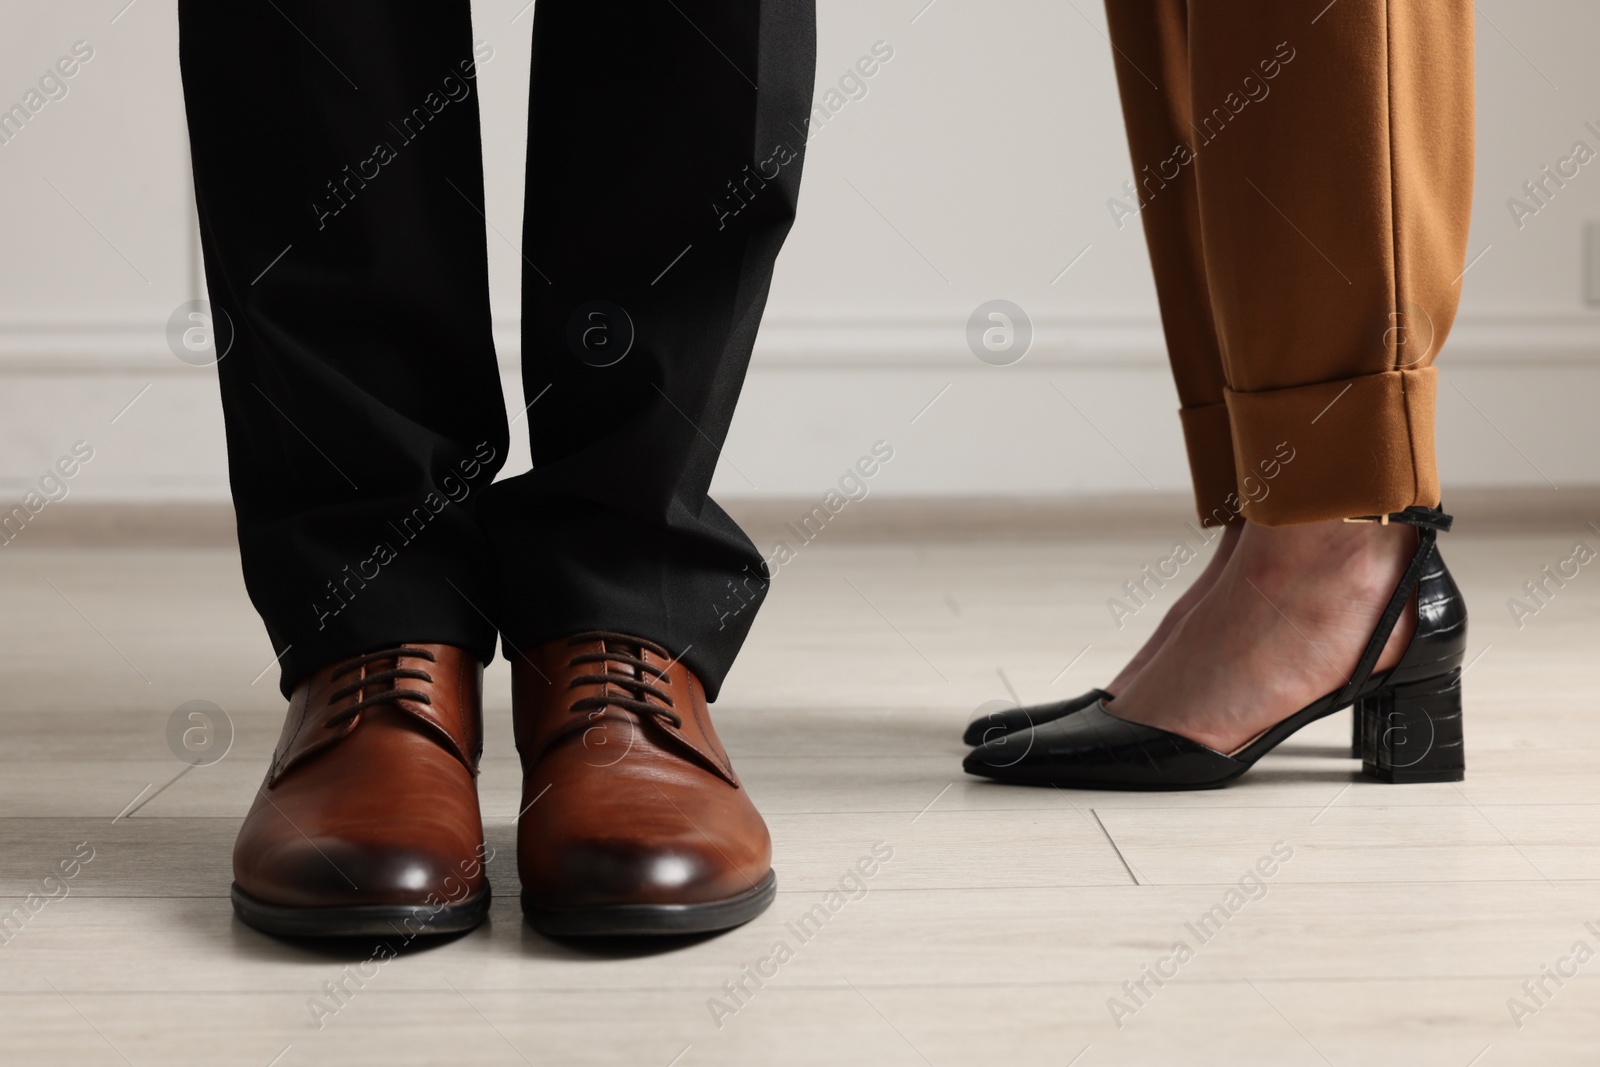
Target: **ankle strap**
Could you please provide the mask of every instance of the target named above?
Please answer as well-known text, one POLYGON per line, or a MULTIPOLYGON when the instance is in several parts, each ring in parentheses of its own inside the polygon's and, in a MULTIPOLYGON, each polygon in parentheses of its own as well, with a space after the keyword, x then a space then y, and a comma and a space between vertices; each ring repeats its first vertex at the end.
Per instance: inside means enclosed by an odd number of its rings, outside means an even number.
POLYGON ((1411 561, 1401 578, 1372 635, 1345 690, 1341 693, 1340 702, 1344 703, 1354 699, 1370 678, 1374 668, 1418 584, 1426 566, 1435 557, 1437 533, 1450 531, 1454 519, 1443 511, 1442 506, 1435 508, 1415 506, 1385 516, 1363 517, 1344 520, 1348 522, 1376 522, 1407 525, 1419 528, 1419 543, 1411 561))
POLYGON ((1443 512, 1442 506, 1434 508, 1419 506, 1411 506, 1401 511, 1379 516, 1361 516, 1344 519, 1348 523, 1371 523, 1386 524, 1395 523, 1442 532, 1449 532, 1453 524, 1453 517, 1443 512))

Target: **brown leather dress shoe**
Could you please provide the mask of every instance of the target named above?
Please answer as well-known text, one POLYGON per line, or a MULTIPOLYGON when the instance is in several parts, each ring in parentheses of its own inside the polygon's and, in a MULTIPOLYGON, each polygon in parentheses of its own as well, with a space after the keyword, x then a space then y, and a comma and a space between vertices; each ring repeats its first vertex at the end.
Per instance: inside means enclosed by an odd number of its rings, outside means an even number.
POLYGON ((418 644, 372 652, 326 666, 298 683, 271 767, 235 845, 232 899, 238 917, 260 930, 281 936, 432 935, 470 930, 487 916, 490 894, 475 778, 481 746, 481 666, 468 652, 446 645, 418 644))
POLYGON ((513 661, 513 720, 525 777, 517 845, 524 914, 537 930, 556 936, 687 934, 725 929, 750 920, 771 904, 776 890, 768 829, 737 778, 711 723, 700 681, 661 647, 641 638, 595 631, 549 642, 513 661))

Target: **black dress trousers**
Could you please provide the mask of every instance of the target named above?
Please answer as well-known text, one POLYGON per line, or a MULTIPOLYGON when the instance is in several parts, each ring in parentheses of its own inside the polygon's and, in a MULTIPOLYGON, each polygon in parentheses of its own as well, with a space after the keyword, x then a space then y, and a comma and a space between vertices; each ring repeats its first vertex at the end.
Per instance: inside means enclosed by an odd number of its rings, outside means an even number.
POLYGON ((653 638, 683 658, 714 696, 750 625, 754 610, 727 611, 765 587, 761 554, 706 492, 735 407, 779 251, 797 203, 815 61, 814 0, 539 0, 535 9, 523 235, 523 378, 534 469, 496 483, 510 435, 491 336, 477 75, 494 50, 473 38, 468 0, 180 0, 181 58, 209 295, 217 327, 230 471, 246 585, 281 657, 283 690, 328 661, 404 642, 449 642, 491 659, 499 633, 507 653, 590 628, 653 638))

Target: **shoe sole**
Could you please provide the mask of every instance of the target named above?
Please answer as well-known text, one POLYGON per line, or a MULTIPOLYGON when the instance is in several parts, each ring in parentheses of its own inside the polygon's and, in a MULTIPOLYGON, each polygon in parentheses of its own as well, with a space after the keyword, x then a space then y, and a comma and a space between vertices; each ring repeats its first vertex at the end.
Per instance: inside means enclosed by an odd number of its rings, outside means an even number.
POLYGON ((481 924, 489 914, 491 895, 487 885, 478 896, 458 903, 435 907, 427 905, 369 905, 321 908, 293 907, 265 903, 248 895, 235 884, 230 892, 235 915, 248 925, 264 933, 282 937, 335 937, 398 936, 406 938, 455 934, 470 930, 481 924))
POLYGON ((1455 782, 1464 781, 1464 768, 1452 768, 1412 771, 1405 769, 1384 768, 1364 763, 1363 772, 1366 777, 1381 782, 1391 784, 1413 784, 1455 782))
POLYGON ((769 907, 776 895, 776 874, 770 871, 761 883, 738 895, 721 900, 694 904, 610 905, 576 908, 549 907, 539 903, 524 889, 521 898, 523 912, 529 924, 540 933, 556 937, 673 936, 717 932, 741 925, 753 919, 769 907))

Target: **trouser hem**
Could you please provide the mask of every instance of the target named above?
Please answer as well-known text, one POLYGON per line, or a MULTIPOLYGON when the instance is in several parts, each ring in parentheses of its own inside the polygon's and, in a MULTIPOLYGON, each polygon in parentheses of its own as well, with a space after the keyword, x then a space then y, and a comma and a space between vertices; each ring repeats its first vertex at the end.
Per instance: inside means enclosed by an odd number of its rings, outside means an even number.
POLYGON ((1245 518, 1262 525, 1280 526, 1394 512, 1413 505, 1437 506, 1440 494, 1433 440, 1437 377, 1434 367, 1384 372, 1306 386, 1246 393, 1229 390, 1224 393, 1232 430, 1238 492, 1245 518))
POLYGON ((1182 407, 1179 411, 1187 452, 1198 515, 1203 526, 1223 526, 1241 520, 1233 441, 1229 413, 1226 403, 1182 407))

